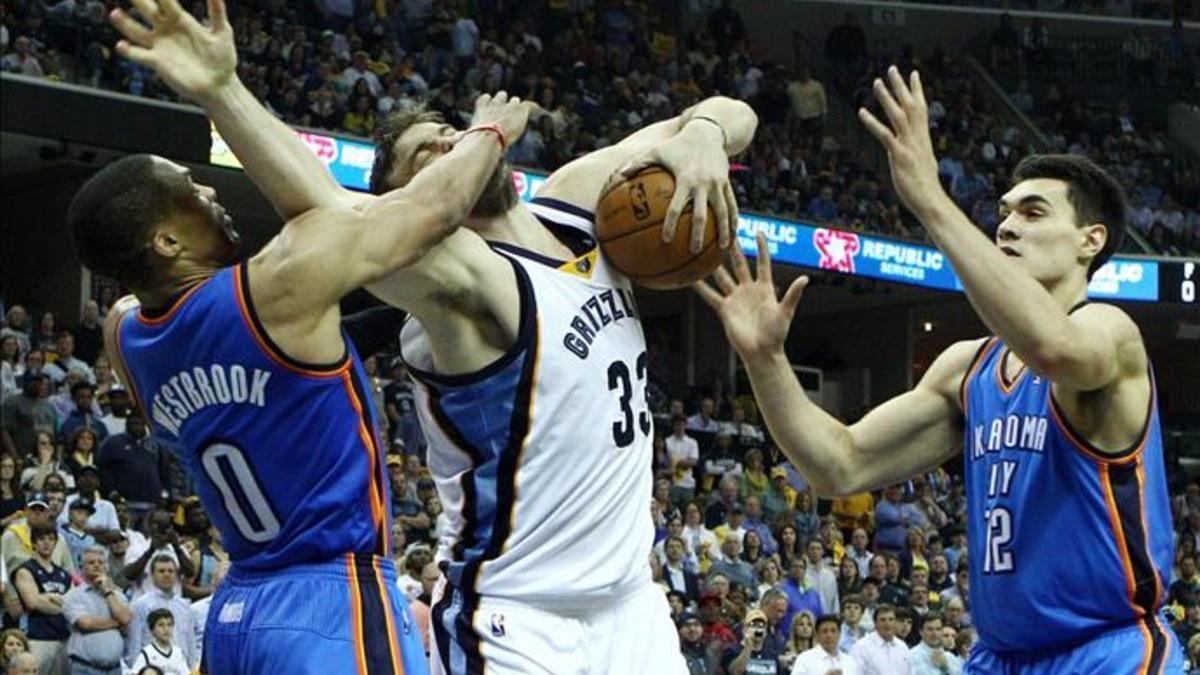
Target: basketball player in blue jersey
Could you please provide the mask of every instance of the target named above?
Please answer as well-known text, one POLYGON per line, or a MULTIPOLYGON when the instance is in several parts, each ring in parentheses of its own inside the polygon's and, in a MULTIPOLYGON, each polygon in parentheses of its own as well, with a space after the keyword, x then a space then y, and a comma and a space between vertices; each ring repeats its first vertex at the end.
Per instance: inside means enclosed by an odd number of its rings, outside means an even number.
MULTIPOLYGON (((477 102, 473 127, 460 134, 446 160, 403 189, 351 202, 344 199, 328 173, 315 171, 303 178, 252 170, 251 175, 287 220, 281 233, 250 259, 237 262, 237 233, 211 188, 194 183, 185 167, 148 155, 131 156, 107 166, 81 188, 67 212, 81 261, 94 271, 114 278, 135 294, 117 303, 105 322, 105 343, 113 363, 158 433, 176 442, 208 513, 221 532, 233 564, 212 605, 205 634, 205 668, 219 674, 419 674, 427 672, 426 656, 389 559, 390 501, 384 455, 361 361, 339 327, 339 299, 350 291, 391 275, 443 239, 463 220, 493 174, 505 146, 523 132, 530 107, 501 93, 477 102), (325 195, 317 201, 287 200, 292 187, 325 195)), ((213 106, 228 105, 249 127, 225 130, 249 154, 270 142, 270 152, 298 163, 318 161, 296 136, 242 91, 228 89, 237 57, 222 3, 210 2, 211 28, 203 28, 173 0, 135 0, 147 27, 117 10, 112 19, 130 39, 117 45, 121 54, 154 68, 178 93, 213 106), (199 56, 222 67, 193 68, 199 56)))
POLYGON ((757 279, 738 250, 733 256, 732 275, 722 268, 714 276, 718 288, 698 283, 697 290, 722 318, 728 338, 745 362, 758 401, 776 441, 821 495, 852 494, 902 481, 965 452, 970 562, 970 609, 980 639, 963 671, 977 675, 1152 674, 1182 672, 1182 651, 1158 615, 1173 560, 1172 530, 1153 376, 1137 326, 1123 311, 1111 305, 1086 303, 1087 280, 1114 252, 1126 227, 1126 200, 1118 183, 1090 160, 1074 156, 1032 156, 1018 165, 1012 187, 1000 200, 1001 221, 993 243, 967 219, 940 187, 921 84, 915 71, 907 85, 895 66, 873 87, 891 126, 862 109, 859 117, 887 149, 896 191, 954 265, 972 305, 996 337, 956 343, 936 358, 915 389, 879 406, 854 425, 844 425, 808 400, 791 370, 783 345, 807 280, 801 276, 779 300, 772 280, 765 238, 759 235, 757 279))
MULTIPOLYGON (((430 441, 429 462, 449 524, 437 556, 446 578, 436 594, 431 620, 435 649, 432 670, 447 673, 686 673, 664 594, 652 582, 647 562, 653 539, 650 462, 652 429, 645 398, 647 372, 646 347, 630 282, 607 262, 596 243, 590 211, 615 171, 630 172, 650 161, 668 167, 678 186, 666 228, 668 238, 686 202, 713 206, 721 239, 727 241, 737 208, 728 179, 728 156, 747 147, 758 121, 748 105, 716 97, 699 103, 681 116, 646 127, 614 145, 576 160, 553 174, 531 207, 517 201, 509 166, 501 164, 461 227, 403 270, 367 286, 376 296, 412 314, 402 334, 403 355, 417 383, 420 416, 430 441)), ((287 152, 291 132, 260 120, 268 115, 238 82, 230 63, 207 54, 210 45, 233 43, 221 20, 212 31, 185 20, 180 39, 145 35, 118 14, 116 25, 130 41, 163 57, 140 59, 155 70, 195 74, 223 82, 197 97, 247 170, 278 209, 301 211, 329 200, 351 202, 362 196, 332 190, 325 167, 312 157, 287 152)), ((451 193, 428 185, 427 172, 442 174, 463 138, 462 132, 418 109, 387 121, 372 176, 373 193, 402 189, 437 204, 451 193)), ((353 256, 330 256, 353 267, 353 256)), ((124 48, 137 61, 144 53, 124 48)))

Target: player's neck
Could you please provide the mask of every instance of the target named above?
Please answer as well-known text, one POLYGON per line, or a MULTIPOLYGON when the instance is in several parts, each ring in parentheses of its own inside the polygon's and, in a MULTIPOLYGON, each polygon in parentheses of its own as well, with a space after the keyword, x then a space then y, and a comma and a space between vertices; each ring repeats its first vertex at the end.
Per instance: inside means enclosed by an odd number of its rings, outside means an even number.
POLYGON ((1056 305, 1066 312, 1087 298, 1087 282, 1086 277, 1072 275, 1044 284, 1045 288, 1051 295, 1056 305))
POLYGON ((508 244, 555 259, 570 259, 575 257, 571 249, 561 242, 522 204, 517 204, 503 215, 484 219, 468 219, 468 226, 488 241, 508 244))
POLYGON ((164 310, 190 288, 213 276, 217 270, 208 268, 196 267, 173 275, 163 283, 149 289, 137 290, 135 294, 142 306, 151 311, 164 310))

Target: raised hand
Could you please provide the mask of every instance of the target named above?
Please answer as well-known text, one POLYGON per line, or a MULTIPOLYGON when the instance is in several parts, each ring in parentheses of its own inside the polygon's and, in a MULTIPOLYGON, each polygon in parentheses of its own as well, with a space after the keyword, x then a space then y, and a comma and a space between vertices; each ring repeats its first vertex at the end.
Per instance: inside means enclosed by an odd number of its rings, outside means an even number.
POLYGON ((534 102, 523 101, 518 97, 509 97, 505 91, 499 91, 495 95, 483 94, 476 99, 471 125, 488 124, 497 124, 504 133, 506 145, 511 146, 524 132, 531 112, 538 107, 534 102))
POLYGON ((153 70, 174 90, 183 97, 202 103, 236 78, 237 55, 232 31, 226 13, 224 0, 208 0, 209 26, 203 25, 183 9, 177 0, 132 0, 134 11, 147 23, 142 23, 121 9, 110 12, 110 21, 124 37, 115 47, 121 56, 153 70))
POLYGON ((890 125, 886 125, 864 108, 859 108, 859 117, 868 130, 887 150, 892 179, 898 194, 906 207, 919 217, 945 195, 939 181, 937 159, 934 152, 928 122, 928 109, 919 75, 915 70, 906 84, 897 67, 892 65, 886 75, 891 88, 880 78, 875 78, 873 90, 887 117, 890 125))
POLYGON ((781 300, 773 281, 768 245, 764 233, 757 234, 757 278, 751 273, 746 258, 736 243, 730 248, 732 275, 722 265, 713 275, 719 289, 715 289, 705 281, 696 282, 694 288, 716 313, 723 323, 728 338, 743 359, 769 354, 782 349, 797 307, 808 281, 808 276, 801 276, 792 283, 781 300))
POLYGON ((679 217, 689 202, 693 204, 693 224, 689 249, 694 253, 699 253, 703 247, 708 221, 708 205, 714 209, 719 246, 728 247, 732 235, 737 232, 738 210, 735 194, 729 179, 729 161, 724 149, 725 132, 714 122, 702 120, 687 125, 679 134, 653 147, 621 168, 613 177, 614 181, 630 177, 648 165, 659 164, 672 173, 676 182, 674 194, 665 216, 662 229, 663 241, 673 241, 679 217))

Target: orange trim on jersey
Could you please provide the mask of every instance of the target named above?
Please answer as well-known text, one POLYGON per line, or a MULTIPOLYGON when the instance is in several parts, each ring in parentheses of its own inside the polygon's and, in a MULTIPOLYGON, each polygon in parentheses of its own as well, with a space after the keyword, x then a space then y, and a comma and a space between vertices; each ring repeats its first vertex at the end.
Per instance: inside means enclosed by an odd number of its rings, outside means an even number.
MULTIPOLYGON (((1098 468, 1100 476, 1100 483, 1103 490, 1111 527, 1112 527, 1126 580, 1128 599, 1135 614, 1141 614, 1143 609, 1136 604, 1135 596, 1136 592, 1136 581, 1131 560, 1128 553, 1128 548, 1124 531, 1121 525, 1111 485, 1109 474, 1109 463, 1099 463, 1098 468)), ((1146 631, 1147 637, 1149 645, 1148 631, 1146 631)))
POLYGON ((400 656, 400 649, 396 637, 396 629, 389 595, 380 566, 380 559, 377 555, 372 557, 372 566, 376 583, 378 587, 383 607, 387 632, 390 657, 395 675, 404 675, 405 671, 400 656))
POLYGON ((138 307, 137 320, 144 325, 153 326, 157 326, 169 321, 198 290, 210 282, 214 278, 210 276, 202 281, 194 285, 182 294, 174 303, 163 315, 152 318, 147 317, 143 315, 141 306, 138 307))
POLYGON ((357 571, 353 554, 348 554, 346 558, 350 598, 352 641, 354 645, 358 675, 367 675, 368 671, 366 658, 363 627, 362 622, 362 603, 360 591, 357 580, 357 571))
POLYGON ((967 403, 969 384, 977 372, 979 368, 987 359, 994 348, 999 343, 997 339, 993 337, 988 339, 979 349, 961 383, 959 395, 960 410, 965 415, 967 411, 967 403))
POLYGON ((997 383, 1004 395, 1009 395, 1015 388, 1027 372, 1027 367, 1023 362, 1017 374, 1010 383, 1005 383, 1005 367, 1007 356, 1012 353, 1008 346, 1003 347, 1004 353, 997 359, 994 371, 997 383))
MULTIPOLYGON (((1051 412, 1051 419, 1071 445, 1076 449, 1095 461, 1108 465, 1121 465, 1139 460, 1150 436, 1151 423, 1148 416, 1141 436, 1134 450, 1126 455, 1115 457, 1106 456, 1093 451, 1086 442, 1079 438, 1061 416, 1056 403, 1053 399, 1052 387, 1048 387, 1049 408, 1051 412)), ((1153 391, 1151 397, 1152 405, 1154 397, 1153 391)))
POLYGON ((347 356, 344 362, 336 368, 331 370, 316 370, 298 367, 285 359, 259 331, 251 315, 250 305, 242 290, 242 266, 238 265, 233 268, 234 277, 232 282, 240 313, 244 324, 261 351, 274 363, 280 367, 299 375, 314 378, 325 379, 342 376, 350 370, 353 360, 347 356))
POLYGON ((116 354, 118 358, 117 366, 121 369, 125 384, 129 390, 136 406, 143 414, 148 424, 152 422, 152 411, 147 408, 143 399, 138 393, 137 386, 127 366, 122 347, 122 327, 129 314, 136 308, 131 308, 124 311, 119 317, 117 321, 115 341, 116 354))
POLYGON ((1164 640, 1162 657, 1159 666, 1155 675, 1162 675, 1165 670, 1165 665, 1170 659, 1170 644, 1175 630, 1164 628, 1159 613, 1155 612, 1151 619, 1162 633, 1164 640))
POLYGON ((1138 620, 1137 624, 1144 639, 1143 657, 1142 662, 1137 671, 1137 675, 1149 675, 1149 669, 1153 656, 1154 639, 1144 621, 1138 620))
MULTIPOLYGON (((382 511, 383 503, 375 479, 375 474, 378 458, 375 444, 373 440, 374 436, 367 423, 366 411, 356 395, 348 372, 343 374, 342 379, 345 390, 358 416, 358 430, 359 436, 367 451, 370 470, 368 479, 369 499, 372 515, 372 521, 376 531, 380 530, 384 521, 382 511)), ((384 532, 383 537, 384 555, 390 555, 389 544, 390 533, 384 532)))
POLYGON ((1145 467, 1144 462, 1138 462, 1135 472, 1138 483, 1138 492, 1140 499, 1141 520, 1145 539, 1143 543, 1152 569, 1154 573, 1155 591, 1153 606, 1157 607, 1161 605, 1163 592, 1159 571, 1154 564, 1154 560, 1150 555, 1151 548, 1149 538, 1149 529, 1146 517, 1147 510, 1146 506, 1145 473, 1145 467))

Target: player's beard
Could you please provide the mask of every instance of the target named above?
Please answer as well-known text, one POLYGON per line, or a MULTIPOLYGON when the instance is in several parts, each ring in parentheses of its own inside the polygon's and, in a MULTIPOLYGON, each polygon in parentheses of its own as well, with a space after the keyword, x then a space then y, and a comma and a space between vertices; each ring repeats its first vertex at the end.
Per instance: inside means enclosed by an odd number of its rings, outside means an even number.
POLYGON ((516 205, 518 198, 514 187, 512 166, 506 161, 502 160, 490 178, 483 192, 470 213, 471 218, 489 218, 501 216, 506 213, 516 205))

